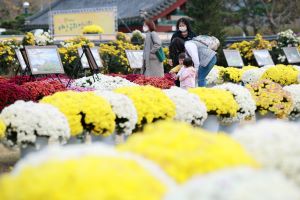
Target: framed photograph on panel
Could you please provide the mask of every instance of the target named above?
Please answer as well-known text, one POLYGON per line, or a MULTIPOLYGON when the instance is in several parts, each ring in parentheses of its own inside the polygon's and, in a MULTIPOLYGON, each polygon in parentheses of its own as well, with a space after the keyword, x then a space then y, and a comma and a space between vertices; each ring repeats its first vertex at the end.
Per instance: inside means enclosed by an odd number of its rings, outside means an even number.
MULTIPOLYGON (((90 48, 93 56, 99 68, 102 68, 103 66, 102 60, 101 60, 99 52, 97 47, 92 47, 94 48, 90 48)), ((79 56, 83 55, 82 58, 81 57, 81 62, 83 69, 88 69, 89 67, 89 65, 86 55, 84 54, 83 53, 83 49, 82 48, 78 48, 78 52, 79 56)))
POLYGON ((244 65, 242 58, 239 51, 237 50, 231 50, 225 49, 223 50, 228 66, 235 67, 243 67, 244 65))
POLYGON ((29 63, 29 66, 33 75, 46 74, 65 74, 62 64, 60 56, 58 52, 57 46, 26 46, 25 48, 29 63))
POLYGON ((129 64, 132 69, 141 69, 143 65, 143 50, 125 50, 127 58, 128 58, 129 64))
POLYGON ((16 56, 20 65, 22 70, 24 71, 25 70, 27 66, 22 54, 20 50, 21 49, 15 49, 16 56))
POLYGON ((274 63, 270 54, 268 50, 264 49, 265 50, 253 50, 253 53, 256 60, 259 66, 274 65, 274 63))
POLYGON ((298 50, 297 47, 286 47, 284 48, 283 49, 283 50, 286 56, 289 63, 292 64, 296 63, 300 63, 300 55, 298 50))

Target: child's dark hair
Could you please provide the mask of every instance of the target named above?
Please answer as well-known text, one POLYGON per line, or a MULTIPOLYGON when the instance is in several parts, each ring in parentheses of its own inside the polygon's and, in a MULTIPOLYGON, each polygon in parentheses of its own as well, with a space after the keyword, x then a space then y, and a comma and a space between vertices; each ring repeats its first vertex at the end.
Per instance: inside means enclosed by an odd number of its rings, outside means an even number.
POLYGON ((183 62, 183 65, 187 67, 194 66, 193 62, 191 58, 185 58, 183 62))
POLYGON ((186 57, 185 53, 180 53, 178 57, 178 59, 185 59, 186 57))

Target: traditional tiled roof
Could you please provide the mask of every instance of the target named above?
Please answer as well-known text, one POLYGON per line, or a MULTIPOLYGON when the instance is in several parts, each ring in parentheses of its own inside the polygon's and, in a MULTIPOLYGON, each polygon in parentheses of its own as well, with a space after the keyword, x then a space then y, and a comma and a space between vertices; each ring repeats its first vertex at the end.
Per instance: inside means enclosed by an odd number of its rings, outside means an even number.
POLYGON ((26 25, 33 26, 47 26, 49 21, 49 11, 65 10, 80 9, 95 8, 116 6, 118 11, 118 18, 128 22, 129 21, 138 21, 142 20, 140 16, 140 10, 146 10, 150 17, 154 16, 162 12, 171 5, 177 2, 176 0, 59 0, 54 2, 47 8, 39 12, 33 16, 28 19, 29 23, 26 25))

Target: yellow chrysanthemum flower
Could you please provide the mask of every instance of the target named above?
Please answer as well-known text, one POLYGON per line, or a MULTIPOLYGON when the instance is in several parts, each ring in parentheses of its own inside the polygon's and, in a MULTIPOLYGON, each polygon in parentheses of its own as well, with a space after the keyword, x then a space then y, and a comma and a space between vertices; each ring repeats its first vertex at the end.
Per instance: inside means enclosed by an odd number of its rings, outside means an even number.
POLYGON ((147 170, 134 160, 131 160, 120 157, 102 157, 90 156, 65 161, 59 160, 48 161, 45 163, 35 166, 27 167, 23 169, 18 174, 3 176, 0 181, 0 189, 1 187, 0 199, 5 200, 14 200, 18 199, 27 200, 64 200, 68 199, 73 200, 93 199, 110 200, 127 200, 131 199, 148 200, 154 200, 161 199, 167 190, 167 187, 162 183, 147 170), (18 192, 15 191, 18 187, 18 192))
POLYGON ((3 120, 0 118, 0 139, 4 137, 5 136, 6 126, 3 120))
POLYGON ((138 118, 138 123, 137 121, 138 126, 142 126, 146 123, 150 123, 156 120, 165 119, 173 119, 176 113, 176 109, 175 105, 169 97, 161 90, 157 88, 150 86, 135 86, 133 87, 125 87, 116 89, 115 92, 123 94, 128 96, 133 102, 137 110, 138 118))
POLYGON ((62 62, 66 64, 64 65, 71 65, 71 63, 75 61, 77 57, 79 60, 78 49, 79 47, 80 49, 83 45, 87 45, 90 47, 94 47, 94 43, 90 42, 89 40, 84 37, 80 36, 76 37, 77 38, 67 40, 63 42, 63 46, 60 48, 59 49, 59 53, 60 53, 62 58, 62 62))
POLYGON ((270 41, 272 42, 263 39, 262 35, 258 34, 257 34, 254 40, 250 41, 245 41, 234 43, 228 47, 231 49, 239 50, 240 52, 242 57, 246 59, 247 61, 251 61, 255 59, 254 58, 253 50, 265 49, 270 50, 277 45, 276 41, 270 41))
POLYGON ((97 25, 88 25, 90 26, 85 26, 83 29, 83 33, 86 34, 100 34, 104 32, 102 28, 103 27, 101 27, 97 25))
POLYGON ((255 101, 257 106, 257 110, 259 111, 261 115, 265 115, 269 112, 274 113, 276 117, 281 118, 287 118, 292 109, 293 102, 292 99, 291 95, 280 86, 280 85, 269 80, 262 80, 255 83, 250 84, 246 85, 246 87, 250 92, 255 101))
POLYGON ((29 32, 27 32, 24 37, 22 43, 25 45, 35 45, 35 38, 33 33, 29 32))
POLYGON ((286 65, 279 64, 266 70, 264 74, 262 75, 261 79, 267 79, 280 84, 283 85, 285 85, 298 84, 298 80, 299 72, 296 68, 290 65, 286 66, 286 65))
POLYGON ((94 94, 93 92, 83 92, 81 93, 70 91, 66 92, 58 92, 51 96, 44 97, 40 102, 50 104, 58 108, 67 117, 70 127, 72 136, 80 135, 84 130, 89 131, 97 135, 109 135, 114 131, 115 127, 115 116, 109 103, 103 98, 94 94))
POLYGON ((14 49, 18 48, 21 44, 20 42, 15 39, 6 39, 0 41, 0 57, 1 69, 4 73, 8 73, 16 64, 16 58, 15 51, 14 49))
POLYGON ((140 50, 141 46, 132 44, 126 39, 126 35, 122 34, 119 34, 119 39, 115 41, 109 42, 105 44, 104 43, 100 44, 100 51, 101 57, 104 61, 106 65, 109 69, 109 71, 113 71, 114 73, 121 72, 127 73, 131 70, 129 64, 125 51, 126 50, 140 50), (115 69, 110 69, 113 68, 115 69))
POLYGON ((234 117, 237 115, 237 111, 239 107, 232 94, 228 91, 226 91, 221 89, 209 88, 194 88, 189 90, 189 92, 196 94, 206 105, 209 114, 216 115, 222 117, 234 117))
POLYGON ((169 175, 174 178, 177 182, 182 183, 194 176, 198 174, 204 174, 226 168, 241 166, 259 167, 254 159, 246 152, 242 146, 227 135, 223 134, 213 134, 200 129, 196 129, 186 124, 175 122, 166 122, 159 122, 155 124, 146 126, 143 134, 138 134, 134 135, 124 144, 117 147, 120 151, 127 151, 139 154, 158 163, 165 171, 169 175))
POLYGON ((222 82, 227 82, 240 83, 242 80, 241 81, 243 73, 251 69, 257 68, 253 66, 248 65, 250 66, 244 66, 244 67, 240 69, 241 68, 231 67, 223 68, 219 68, 219 74, 220 80, 224 81, 222 82))

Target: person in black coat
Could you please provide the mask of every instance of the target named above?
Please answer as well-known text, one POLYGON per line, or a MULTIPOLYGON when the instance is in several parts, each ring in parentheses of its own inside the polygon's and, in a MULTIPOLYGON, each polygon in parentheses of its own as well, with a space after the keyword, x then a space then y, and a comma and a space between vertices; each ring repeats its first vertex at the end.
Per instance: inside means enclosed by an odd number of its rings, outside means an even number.
POLYGON ((184 18, 180 18, 177 22, 176 26, 176 30, 177 30, 172 36, 169 48, 169 65, 172 66, 176 66, 179 64, 178 59, 179 54, 185 52, 184 45, 185 42, 191 40, 192 40, 192 38, 196 37, 196 35, 191 29, 190 23, 189 23, 188 19, 184 18))

